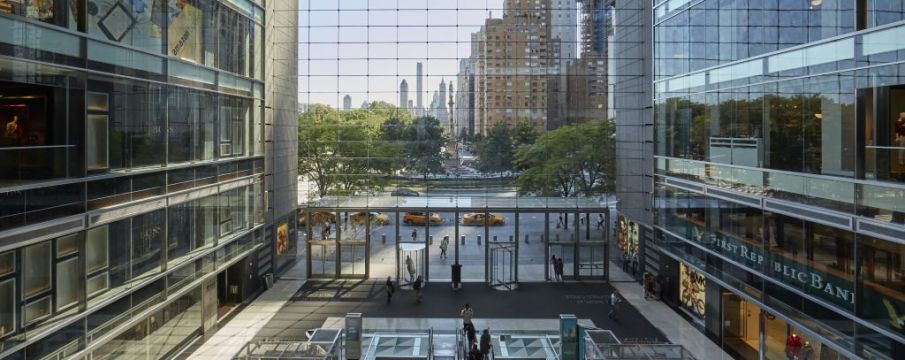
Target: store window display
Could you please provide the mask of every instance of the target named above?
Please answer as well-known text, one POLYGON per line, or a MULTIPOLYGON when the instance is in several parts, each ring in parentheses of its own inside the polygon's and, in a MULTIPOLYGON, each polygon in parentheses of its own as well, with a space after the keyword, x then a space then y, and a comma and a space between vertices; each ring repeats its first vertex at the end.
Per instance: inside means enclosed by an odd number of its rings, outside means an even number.
MULTIPOLYGON (((59 0, 0 0, 0 12, 17 15, 59 25, 65 25, 64 20, 66 18, 60 15, 64 14, 67 1, 59 0)), ((75 1, 70 2, 75 3, 75 1)))
POLYGON ((165 0, 87 0, 87 18, 89 34, 98 38, 130 45, 151 52, 158 53, 162 52, 163 38, 164 18, 162 10, 165 0))
POLYGON ((66 132, 65 89, 47 86, 0 81, 0 181, 15 181, 51 178, 65 174, 65 155, 72 147, 67 144, 66 132))

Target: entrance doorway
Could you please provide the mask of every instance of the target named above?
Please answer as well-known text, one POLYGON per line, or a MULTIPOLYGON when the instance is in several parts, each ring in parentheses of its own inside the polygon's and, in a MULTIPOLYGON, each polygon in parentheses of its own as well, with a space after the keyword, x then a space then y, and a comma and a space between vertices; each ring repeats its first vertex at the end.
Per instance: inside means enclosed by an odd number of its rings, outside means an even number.
POLYGON ((425 274, 427 256, 426 245, 421 242, 399 242, 397 248, 397 263, 396 282, 400 288, 411 288, 414 282, 419 276, 423 279, 425 274))
POLYGON ((244 262, 239 262, 217 274, 217 319, 220 320, 226 317, 233 312, 238 305, 243 301, 242 296, 242 292, 243 268, 244 262))
POLYGON ((758 358, 758 354, 760 349, 760 325, 761 309, 757 306, 748 302, 737 295, 728 292, 722 294, 723 316, 724 317, 723 326, 724 350, 741 358, 750 359, 758 358))
POLYGON ((490 253, 490 286, 499 290, 514 290, 517 286, 517 281, 515 273, 515 268, 517 263, 515 260, 516 244, 505 242, 492 242, 489 247, 490 253))

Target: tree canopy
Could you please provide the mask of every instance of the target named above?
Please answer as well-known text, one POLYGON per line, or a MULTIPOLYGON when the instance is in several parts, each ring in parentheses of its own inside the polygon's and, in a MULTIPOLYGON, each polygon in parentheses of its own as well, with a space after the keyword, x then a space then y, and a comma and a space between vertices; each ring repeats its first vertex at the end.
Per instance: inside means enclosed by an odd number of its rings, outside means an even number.
POLYGON ((542 195, 574 196, 579 195, 591 196, 597 193, 614 191, 615 185, 615 128, 612 119, 585 123, 564 127, 544 133, 532 144, 519 147, 515 155, 515 164, 524 170, 518 175, 517 182, 520 192, 542 195))

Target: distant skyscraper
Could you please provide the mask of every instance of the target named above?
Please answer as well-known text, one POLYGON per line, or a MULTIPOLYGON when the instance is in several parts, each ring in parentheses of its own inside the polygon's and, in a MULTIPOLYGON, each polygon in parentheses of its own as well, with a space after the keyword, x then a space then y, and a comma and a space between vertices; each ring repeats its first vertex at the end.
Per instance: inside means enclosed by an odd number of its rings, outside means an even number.
POLYGON ((414 107, 414 103, 413 100, 409 99, 407 103, 407 108, 410 110, 408 111, 412 111, 414 107))
POLYGON ((576 0, 552 0, 551 15, 551 38, 555 39, 558 38, 561 42, 559 54, 555 54, 563 64, 563 68, 568 59, 578 58, 578 6, 576 0))
POLYGON ((416 108, 418 113, 423 110, 424 106, 422 96, 423 98, 423 90, 424 92, 423 83, 423 64, 420 62, 417 63, 416 78, 416 108))
POLYGON ((360 107, 362 109, 368 109, 370 108, 370 104, 367 100, 363 101, 360 107))
POLYGON ((407 82, 404 78, 400 83, 399 90, 400 94, 399 107, 403 108, 407 107, 409 102, 408 97, 408 86, 407 82))
POLYGON ((347 95, 344 96, 343 101, 343 109, 344 111, 348 111, 351 110, 352 105, 352 101, 351 96, 347 94, 347 95))
POLYGON ((439 120, 441 124, 444 128, 448 128, 449 118, 449 113, 447 109, 447 86, 444 78, 439 85, 436 113, 435 111, 435 117, 439 120))

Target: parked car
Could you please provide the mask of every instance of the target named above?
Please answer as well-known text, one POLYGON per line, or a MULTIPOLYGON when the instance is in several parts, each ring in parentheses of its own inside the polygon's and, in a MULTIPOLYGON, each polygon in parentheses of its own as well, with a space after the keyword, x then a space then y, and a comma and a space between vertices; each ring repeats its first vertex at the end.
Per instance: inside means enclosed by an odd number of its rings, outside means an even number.
POLYGON ((501 215, 492 213, 488 214, 482 213, 469 213, 463 215, 463 224, 468 225, 481 225, 488 224, 491 226, 504 225, 505 221, 505 217, 501 215))
POLYGON ((421 196, 419 195, 421 194, 416 191, 406 188, 399 188, 397 189, 392 191, 391 194, 393 196, 397 196, 414 197, 421 196))
MULTIPOLYGON (((336 224, 337 220, 336 214, 331 212, 326 212, 319 211, 315 212, 312 212, 310 216, 313 223, 316 224, 326 224, 324 223, 336 224)), ((298 226, 302 227, 306 226, 307 219, 306 212, 299 213, 298 222, 298 226)))
POLYGON ((388 215, 377 212, 358 212, 350 215, 350 220, 355 223, 361 224, 363 225, 369 223, 373 226, 374 225, 385 225, 389 224, 390 220, 388 215))
MULTIPOLYGON (((426 219, 427 217, 424 212, 407 212, 404 214, 403 221, 404 223, 410 225, 421 225, 426 224, 426 219)), ((431 224, 439 224, 443 222, 443 218, 439 215, 430 211, 429 215, 431 224)))

